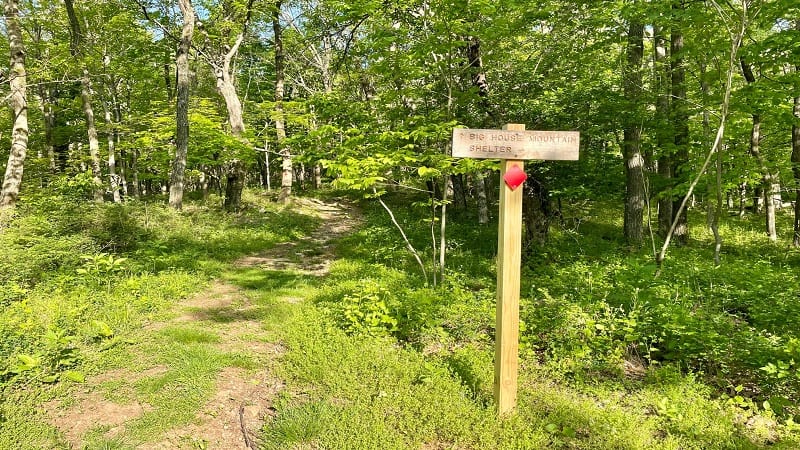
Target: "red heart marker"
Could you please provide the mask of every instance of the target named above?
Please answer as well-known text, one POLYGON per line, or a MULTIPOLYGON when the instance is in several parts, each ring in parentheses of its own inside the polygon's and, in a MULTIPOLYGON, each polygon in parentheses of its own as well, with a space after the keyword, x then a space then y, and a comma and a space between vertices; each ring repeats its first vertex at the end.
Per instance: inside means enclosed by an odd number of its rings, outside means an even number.
POLYGON ((509 186, 511 190, 514 190, 522 184, 527 178, 527 175, 519 166, 515 165, 508 169, 503 177, 505 182, 509 186))

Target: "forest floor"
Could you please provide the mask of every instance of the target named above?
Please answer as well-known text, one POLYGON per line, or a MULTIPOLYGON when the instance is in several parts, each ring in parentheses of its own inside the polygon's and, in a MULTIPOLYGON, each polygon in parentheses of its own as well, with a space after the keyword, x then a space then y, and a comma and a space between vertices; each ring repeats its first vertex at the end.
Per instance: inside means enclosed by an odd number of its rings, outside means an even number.
MULTIPOLYGON (((158 384, 173 368, 163 362, 139 371, 124 367, 89 377, 70 401, 56 400, 44 405, 50 422, 62 432, 72 448, 82 448, 92 441, 116 442, 123 446, 133 444, 140 449, 208 448, 213 449, 258 449, 258 436, 266 418, 275 412, 272 405, 278 392, 283 388, 283 381, 271 371, 275 361, 285 350, 280 343, 274 342, 260 319, 262 308, 251 291, 237 282, 237 275, 258 273, 266 277, 282 272, 311 277, 325 277, 334 258, 334 242, 359 225, 359 216, 352 205, 344 202, 327 202, 315 199, 297 199, 298 206, 311 212, 321 220, 319 228, 308 236, 295 241, 287 241, 261 252, 243 257, 234 262, 230 275, 213 281, 209 287, 174 306, 170 320, 147 325, 141 338, 147 342, 151 336, 170 329, 181 330, 182 335, 199 335, 178 340, 191 343, 201 342, 206 332, 219 357, 230 356, 233 364, 222 368, 216 376, 212 393, 188 424, 164 429, 157 441, 139 443, 137 438, 128 437, 132 429, 142 429, 143 418, 158 409, 141 398, 134 398, 120 393, 150 382, 158 384), (259 362, 257 369, 236 367, 236 362, 243 355, 259 362)), ((278 295, 280 300, 289 303, 299 303, 306 299, 290 291, 289 295, 278 295)))
MULTIPOLYGON (((727 220, 725 264, 713 265, 710 250, 713 239, 697 213, 691 245, 672 249, 670 269, 657 279, 649 250, 631 251, 621 237, 620 209, 608 203, 565 205, 565 217, 581 218, 554 225, 547 249, 528 254, 521 282, 520 376, 516 414, 498 419, 493 400, 496 228, 475 226, 473 210, 448 208, 447 272, 436 284, 418 268, 395 227, 399 225, 432 266, 432 220, 424 198, 397 192, 385 196, 396 223, 376 201, 343 200, 336 190, 280 206, 268 192, 247 191, 246 207, 234 214, 222 211, 217 200, 190 202, 178 213, 159 201, 93 207, 57 198, 21 213, 0 238, 0 267, 14 267, 0 285, 0 450, 279 449, 561 449, 800 449, 800 416, 797 404, 799 253, 771 243, 761 234, 759 217, 727 220)), ((791 215, 781 215, 783 229, 790 229, 791 215)))

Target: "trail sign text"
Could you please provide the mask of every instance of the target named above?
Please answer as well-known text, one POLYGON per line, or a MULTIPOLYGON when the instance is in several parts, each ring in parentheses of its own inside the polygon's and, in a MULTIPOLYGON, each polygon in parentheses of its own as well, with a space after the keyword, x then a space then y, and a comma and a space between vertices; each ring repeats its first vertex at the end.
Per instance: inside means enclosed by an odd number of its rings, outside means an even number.
POLYGON ((457 129, 453 131, 452 149, 454 157, 478 158, 491 158, 521 160, 535 159, 542 160, 578 160, 580 138, 579 132, 567 131, 539 131, 483 129, 457 129))

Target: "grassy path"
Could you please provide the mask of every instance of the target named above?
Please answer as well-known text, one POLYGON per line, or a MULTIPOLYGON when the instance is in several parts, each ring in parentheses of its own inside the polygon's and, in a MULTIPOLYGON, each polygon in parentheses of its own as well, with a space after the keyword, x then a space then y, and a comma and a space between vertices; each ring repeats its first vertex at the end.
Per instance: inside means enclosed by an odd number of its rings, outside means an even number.
POLYGON ((281 379, 273 373, 276 359, 285 352, 277 336, 264 326, 264 318, 275 313, 276 302, 286 307, 302 302, 313 289, 315 279, 326 274, 333 257, 333 242, 356 226, 358 222, 343 205, 306 199, 299 206, 322 219, 322 225, 307 238, 285 242, 260 253, 239 259, 205 290, 176 305, 169 321, 149 324, 135 339, 137 343, 122 360, 122 367, 89 378, 69 401, 58 400, 45 406, 52 424, 62 431, 70 447, 161 449, 190 448, 228 449, 257 448, 258 433, 265 418, 271 414, 273 402, 283 387, 281 379))

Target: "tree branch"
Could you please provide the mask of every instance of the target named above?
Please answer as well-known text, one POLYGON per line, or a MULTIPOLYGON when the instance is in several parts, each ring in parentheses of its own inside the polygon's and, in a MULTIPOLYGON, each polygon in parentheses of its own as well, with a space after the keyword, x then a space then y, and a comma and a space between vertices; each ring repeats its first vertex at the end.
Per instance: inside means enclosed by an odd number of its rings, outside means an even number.
POLYGON ((170 32, 168 28, 162 24, 156 19, 152 17, 147 10, 146 5, 139 0, 135 0, 136 4, 140 7, 146 20, 153 23, 158 26, 165 35, 171 39, 176 42, 180 42, 180 37, 177 36, 170 32))
POLYGON ((373 193, 379 202, 389 215, 391 220, 396 227, 399 231, 402 237, 406 244, 408 249, 412 254, 421 268, 427 286, 428 280, 427 273, 425 269, 424 265, 418 253, 408 239, 404 231, 400 225, 397 221, 392 211, 391 210, 382 199, 382 198, 378 196, 375 188, 373 188, 373 193))

